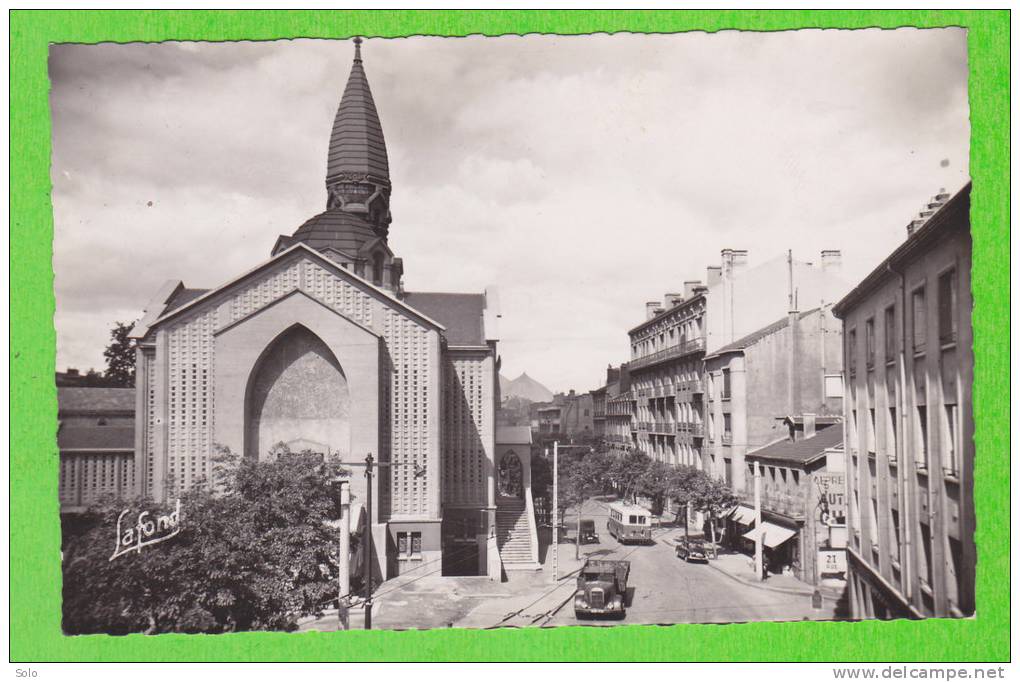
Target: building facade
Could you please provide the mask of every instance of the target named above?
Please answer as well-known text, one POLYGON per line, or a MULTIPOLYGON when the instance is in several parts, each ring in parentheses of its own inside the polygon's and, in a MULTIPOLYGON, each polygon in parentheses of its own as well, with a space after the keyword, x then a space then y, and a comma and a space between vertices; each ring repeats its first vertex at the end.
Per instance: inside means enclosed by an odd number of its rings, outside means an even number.
MULTIPOLYGON (((685 281, 682 293, 666 293, 665 304, 655 301, 646 303, 646 320, 629 331, 631 350, 629 365, 634 400, 633 429, 634 446, 658 461, 701 468, 726 477, 737 486, 742 485, 742 462, 731 456, 735 445, 745 453, 748 441, 733 443, 733 428, 725 429, 726 416, 732 397, 712 396, 709 390, 713 377, 722 379, 722 366, 714 367, 715 375, 706 372, 706 357, 718 357, 719 351, 742 342, 797 309, 798 301, 817 301, 820 308, 830 304, 847 288, 839 275, 840 251, 823 251, 817 263, 796 261, 789 255, 775 258, 750 268, 745 250, 723 249, 719 266, 708 267, 706 281, 685 281), (719 428, 710 433, 713 420, 719 428)), ((778 411, 771 400, 765 410, 770 429, 775 416, 806 410, 796 399, 778 411)), ((756 370, 766 376, 779 370, 791 371, 783 354, 781 367, 762 363, 756 370)), ((827 342, 833 365, 831 372, 838 376, 839 340, 827 342)), ((798 350, 815 353, 815 345, 804 343, 798 350)), ((819 374, 817 387, 821 390, 822 378, 819 374)))
POLYGON ((971 280, 970 183, 952 197, 939 193, 908 228, 908 239, 834 307, 843 322, 847 391, 845 417, 850 539, 848 547, 851 611, 854 618, 925 617, 961 617, 973 614, 976 557, 973 502, 974 428, 972 407, 973 353, 971 280))
MULTIPOLYGON (((497 500, 495 414, 499 399, 496 312, 491 292, 458 294, 404 291, 404 262, 389 248, 391 182, 384 138, 356 39, 354 63, 336 115, 327 150, 326 209, 272 244, 270 259, 213 290, 188 288, 180 281, 169 281, 157 294, 131 335, 138 341, 135 451, 137 491, 164 500, 210 477, 212 454, 221 447, 251 458, 270 459, 285 451, 313 450, 357 466, 371 453, 380 464, 373 479, 372 535, 380 574, 388 577, 441 558, 451 539, 474 535, 477 572, 491 574, 497 570, 487 549, 495 535, 497 500)), ((368 483, 363 475, 353 475, 350 482, 355 500, 365 500, 368 483)))
POLYGON ((747 452, 783 437, 786 430, 781 420, 787 416, 805 413, 827 425, 842 417, 842 377, 841 326, 831 313, 831 306, 803 312, 792 311, 777 321, 713 352, 705 358, 704 467, 715 476, 723 478, 737 493, 745 489, 744 458, 747 452))
POLYGON ((136 477, 134 443, 135 409, 135 389, 129 388, 70 386, 58 386, 58 422, 57 439, 60 455, 58 492, 62 514, 79 512, 107 497, 119 498, 133 495, 136 477))
POLYGON ((785 421, 790 436, 747 453, 741 503, 728 522, 729 544, 752 556, 758 533, 754 526, 754 466, 758 466, 763 535, 762 540, 766 568, 775 573, 789 571, 806 583, 819 585, 823 581, 845 582, 846 564, 845 487, 843 429, 841 424, 823 424, 824 428, 816 431, 813 415, 804 415, 808 428, 799 431, 793 427, 792 420, 785 421))

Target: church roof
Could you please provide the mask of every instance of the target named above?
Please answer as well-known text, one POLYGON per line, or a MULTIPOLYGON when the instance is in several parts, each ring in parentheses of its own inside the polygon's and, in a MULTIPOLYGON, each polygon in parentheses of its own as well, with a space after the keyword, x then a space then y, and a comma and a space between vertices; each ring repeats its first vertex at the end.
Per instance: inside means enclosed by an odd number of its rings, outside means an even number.
POLYGON ((375 240, 378 236, 371 224, 356 214, 348 213, 338 209, 330 209, 310 218, 296 230, 290 242, 302 242, 315 249, 330 247, 348 253, 358 253, 367 242, 375 240))
POLYGON ((200 297, 209 291, 209 289, 193 288, 182 288, 175 293, 168 303, 166 308, 164 314, 185 305, 191 301, 200 297))
POLYGON ((355 38, 356 49, 354 62, 335 118, 330 141, 326 177, 328 182, 340 174, 367 175, 389 181, 388 159, 381 124, 363 67, 360 52, 360 39, 355 38))
POLYGON ((402 298, 405 304, 443 325, 446 329, 444 333, 448 344, 454 346, 486 346, 483 320, 485 305, 485 294, 422 292, 406 292, 402 298))

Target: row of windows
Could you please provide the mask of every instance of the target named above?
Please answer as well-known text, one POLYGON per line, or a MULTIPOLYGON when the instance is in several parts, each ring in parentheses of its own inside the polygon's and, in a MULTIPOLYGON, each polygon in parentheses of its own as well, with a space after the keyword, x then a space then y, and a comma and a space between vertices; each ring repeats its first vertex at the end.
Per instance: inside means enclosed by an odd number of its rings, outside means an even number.
MULTIPOLYGON (((937 282, 937 330, 941 347, 955 343, 957 339, 957 315, 958 301, 956 268, 952 268, 939 275, 937 282)), ((928 306, 926 288, 922 285, 912 290, 910 298, 911 348, 916 355, 926 351, 928 326, 928 306)), ((897 351, 897 336, 895 303, 884 308, 883 315, 884 353, 886 362, 894 361, 897 351)), ((864 322, 865 359, 868 369, 874 368, 876 356, 876 326, 874 316, 864 322)), ((847 366, 852 375, 857 369, 857 329, 853 328, 847 331, 847 366)))

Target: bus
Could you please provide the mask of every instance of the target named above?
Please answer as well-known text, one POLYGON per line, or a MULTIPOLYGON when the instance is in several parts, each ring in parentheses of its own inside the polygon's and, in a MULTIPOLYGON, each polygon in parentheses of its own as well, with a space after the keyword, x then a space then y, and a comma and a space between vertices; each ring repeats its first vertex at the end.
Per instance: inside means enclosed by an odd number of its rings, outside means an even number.
POLYGON ((649 510, 639 506, 618 501, 608 504, 609 512, 607 522, 608 532, 622 544, 630 542, 652 543, 651 524, 651 514, 649 510))

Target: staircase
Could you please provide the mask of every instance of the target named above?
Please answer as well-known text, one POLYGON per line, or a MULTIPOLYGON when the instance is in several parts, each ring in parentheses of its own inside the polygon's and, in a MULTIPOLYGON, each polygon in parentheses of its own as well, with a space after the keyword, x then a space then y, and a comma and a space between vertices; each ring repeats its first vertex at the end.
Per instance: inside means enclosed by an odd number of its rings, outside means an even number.
POLYGON ((528 517, 526 504, 523 499, 508 497, 498 497, 496 508, 496 538, 500 556, 506 570, 534 570, 541 567, 536 560, 536 554, 532 545, 530 521, 528 517))

